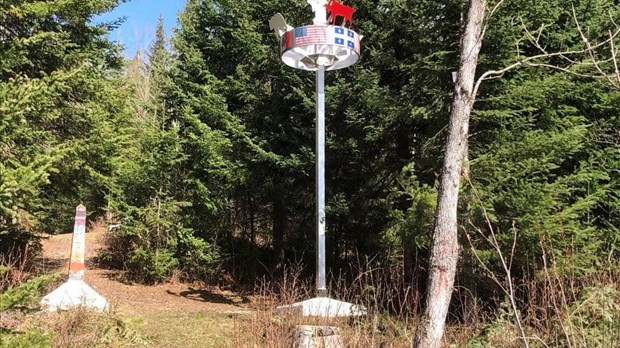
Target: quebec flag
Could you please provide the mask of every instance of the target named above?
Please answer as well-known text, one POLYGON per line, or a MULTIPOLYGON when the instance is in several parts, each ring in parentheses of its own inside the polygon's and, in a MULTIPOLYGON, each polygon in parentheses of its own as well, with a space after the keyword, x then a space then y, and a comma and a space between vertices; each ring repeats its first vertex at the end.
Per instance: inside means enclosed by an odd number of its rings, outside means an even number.
POLYGON ((333 40, 328 40, 338 45, 345 46, 352 50, 356 50, 356 47, 360 47, 358 45, 359 37, 356 37, 355 32, 351 30, 347 29, 343 27, 333 26, 333 40))

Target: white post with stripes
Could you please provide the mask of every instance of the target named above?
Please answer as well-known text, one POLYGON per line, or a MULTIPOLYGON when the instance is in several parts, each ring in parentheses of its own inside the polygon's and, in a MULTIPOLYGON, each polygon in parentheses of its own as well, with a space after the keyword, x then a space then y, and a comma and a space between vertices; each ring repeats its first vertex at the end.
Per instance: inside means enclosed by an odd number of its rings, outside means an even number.
POLYGON ((85 243, 86 219, 86 207, 80 203, 76 208, 74 227, 73 231, 71 255, 69 270, 69 279, 74 280, 83 280, 85 271, 85 250, 86 252, 85 243))
POLYGON ((85 269, 86 219, 86 207, 80 204, 76 208, 75 218, 70 259, 68 281, 63 284, 43 298, 40 303, 44 307, 49 311, 53 311, 68 310, 82 307, 102 311, 109 310, 109 304, 107 300, 84 282, 85 269))

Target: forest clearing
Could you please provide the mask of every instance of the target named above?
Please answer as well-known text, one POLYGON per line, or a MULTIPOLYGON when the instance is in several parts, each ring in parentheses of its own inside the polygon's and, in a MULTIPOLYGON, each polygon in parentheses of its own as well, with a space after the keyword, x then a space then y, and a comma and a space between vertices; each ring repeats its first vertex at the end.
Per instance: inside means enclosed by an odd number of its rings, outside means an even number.
MULTIPOLYGON (((124 343, 122 339, 115 344, 157 347, 234 347, 232 333, 235 329, 234 318, 238 316, 253 316, 249 301, 229 291, 208 291, 198 284, 167 283, 152 286, 122 281, 122 276, 118 271, 99 269, 94 259, 102 246, 101 239, 105 238, 108 232, 106 226, 100 226, 87 233, 87 268, 85 278, 86 282, 111 301, 111 315, 120 319, 125 323, 127 332, 133 332, 135 337, 129 335, 124 343)), ((37 261, 45 265, 46 273, 60 273, 65 275, 69 265, 69 253, 71 249, 71 234, 61 234, 48 237, 44 240, 41 253, 37 261)), ((96 343, 96 332, 81 332, 87 339, 79 340, 77 332, 75 342, 71 342, 70 334, 63 338, 68 342, 57 346, 87 346, 96 343)), ((97 313, 81 313, 84 317, 97 316, 97 313)), ((108 346, 114 346, 114 342, 110 342, 108 346)))
POLYGON ((229 347, 310 348, 312 339, 332 348, 553 347, 620 347, 620 8, 618 0, 162 0, 0 0, 0 347, 229 347), (98 312, 79 307, 52 314, 54 291, 76 285, 98 294, 98 312), (121 35, 124 25, 149 13, 147 40, 141 45, 121 35), (341 303, 345 310, 330 311, 327 305, 341 303))

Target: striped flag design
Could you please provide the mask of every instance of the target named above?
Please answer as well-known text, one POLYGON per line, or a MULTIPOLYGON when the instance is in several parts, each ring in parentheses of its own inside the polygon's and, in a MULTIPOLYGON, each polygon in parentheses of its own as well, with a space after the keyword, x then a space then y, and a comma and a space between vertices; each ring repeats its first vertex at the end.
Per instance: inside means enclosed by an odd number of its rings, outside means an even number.
POLYGON ((295 45, 301 45, 312 44, 325 43, 326 41, 325 28, 321 26, 305 26, 307 27, 296 28, 294 31, 295 41, 295 45))

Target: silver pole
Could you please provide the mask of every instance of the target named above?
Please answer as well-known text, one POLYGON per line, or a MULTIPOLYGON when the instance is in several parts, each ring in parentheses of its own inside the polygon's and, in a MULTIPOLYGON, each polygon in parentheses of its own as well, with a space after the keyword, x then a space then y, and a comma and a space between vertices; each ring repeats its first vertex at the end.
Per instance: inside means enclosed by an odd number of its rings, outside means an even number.
POLYGON ((317 256, 316 271, 316 284, 318 296, 326 296, 327 291, 326 284, 326 262, 325 239, 326 224, 325 211, 325 98, 324 85, 325 67, 319 64, 316 75, 316 99, 317 103, 316 116, 316 150, 317 154, 316 173, 316 194, 317 198, 316 215, 316 224, 317 228, 316 239, 317 256))

